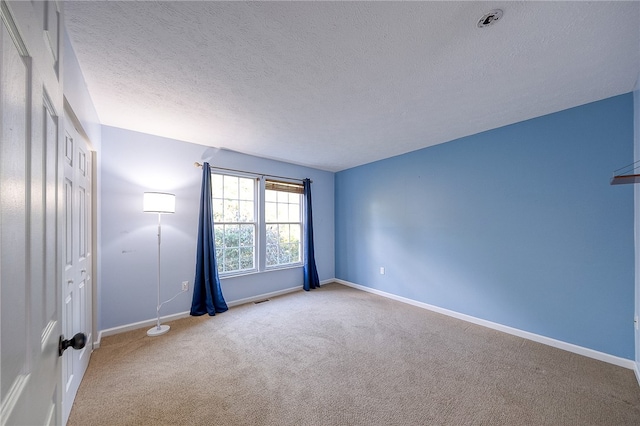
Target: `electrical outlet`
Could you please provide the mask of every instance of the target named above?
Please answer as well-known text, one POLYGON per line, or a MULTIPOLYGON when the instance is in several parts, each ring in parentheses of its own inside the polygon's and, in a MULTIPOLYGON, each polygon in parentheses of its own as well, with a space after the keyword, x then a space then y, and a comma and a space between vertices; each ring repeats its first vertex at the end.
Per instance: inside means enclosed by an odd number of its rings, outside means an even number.
POLYGON ((189 281, 183 281, 182 284, 182 289, 183 293, 184 291, 188 291, 189 285, 189 281))
POLYGON ((385 274, 385 269, 384 267, 380 267, 380 274, 383 275, 385 274))

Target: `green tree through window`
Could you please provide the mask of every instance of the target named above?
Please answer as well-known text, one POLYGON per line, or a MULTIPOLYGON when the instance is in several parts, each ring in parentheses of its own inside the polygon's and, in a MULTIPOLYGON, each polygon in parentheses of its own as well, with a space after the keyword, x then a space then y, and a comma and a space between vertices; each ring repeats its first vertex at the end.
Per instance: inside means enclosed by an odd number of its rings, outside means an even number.
POLYGON ((218 263, 218 272, 223 275, 250 272, 264 269, 302 265, 302 216, 301 211, 303 188, 301 184, 265 179, 264 184, 264 196, 257 197, 260 179, 219 173, 212 173, 212 197, 216 255, 218 263), (258 200, 264 204, 264 217, 259 217, 258 200), (264 240, 257 237, 263 231, 264 240), (264 259, 261 267, 258 263, 260 258, 264 259))
POLYGON ((226 273, 256 270, 256 232, 257 228, 256 217, 256 179, 218 174, 212 174, 212 195, 216 252, 219 273, 226 273))
POLYGON ((266 251, 266 266, 271 267, 299 263, 301 262, 301 235, 302 229, 301 222, 300 205, 301 195, 296 193, 291 193, 266 189, 265 194, 266 251))

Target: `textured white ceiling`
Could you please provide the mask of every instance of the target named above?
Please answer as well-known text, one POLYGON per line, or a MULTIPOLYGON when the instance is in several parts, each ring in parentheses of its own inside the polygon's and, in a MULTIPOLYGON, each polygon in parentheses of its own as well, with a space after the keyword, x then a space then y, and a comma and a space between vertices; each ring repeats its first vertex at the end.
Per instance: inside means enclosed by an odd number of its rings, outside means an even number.
POLYGON ((636 2, 121 2, 64 2, 66 26, 100 119, 103 124, 281 160, 332 171, 337 171, 630 91, 640 71, 640 3, 636 2), (502 19, 493 26, 481 29, 475 25, 484 13, 497 7, 505 11, 502 19))

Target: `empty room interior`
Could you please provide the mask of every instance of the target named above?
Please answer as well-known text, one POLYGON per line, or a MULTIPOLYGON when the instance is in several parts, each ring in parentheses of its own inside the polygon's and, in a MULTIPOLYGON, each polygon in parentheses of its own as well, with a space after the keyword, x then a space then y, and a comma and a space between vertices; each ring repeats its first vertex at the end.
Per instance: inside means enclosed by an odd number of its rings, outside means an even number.
POLYGON ((640 425, 640 1, 552 2, 508 1, 392 2, 2 1, 0 209, 1 371, 0 424, 453 425, 457 424, 640 425))

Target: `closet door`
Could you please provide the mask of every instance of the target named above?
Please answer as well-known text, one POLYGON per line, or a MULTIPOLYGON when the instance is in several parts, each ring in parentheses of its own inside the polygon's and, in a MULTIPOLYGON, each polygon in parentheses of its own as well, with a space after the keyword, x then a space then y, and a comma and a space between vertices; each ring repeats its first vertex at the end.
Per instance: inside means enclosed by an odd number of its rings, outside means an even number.
POLYGON ((86 333, 86 346, 78 350, 68 350, 62 356, 62 380, 64 388, 62 396, 62 406, 63 424, 68 419, 76 393, 89 363, 93 338, 91 334, 92 326, 92 289, 91 216, 92 195, 91 174, 91 152, 86 141, 68 117, 65 121, 64 154, 63 158, 64 180, 63 186, 64 200, 64 276, 62 288, 62 328, 64 335, 70 338, 78 332, 86 333))
POLYGON ((61 301, 60 284, 61 280, 59 210, 60 179, 59 164, 60 116, 63 106, 60 80, 58 47, 60 14, 55 2, 10 2, 0 1, 0 141, 0 348, 1 352, 0 391, 0 423, 11 425, 44 425, 60 423, 61 372, 58 351, 58 341, 61 331, 60 305, 61 301))

